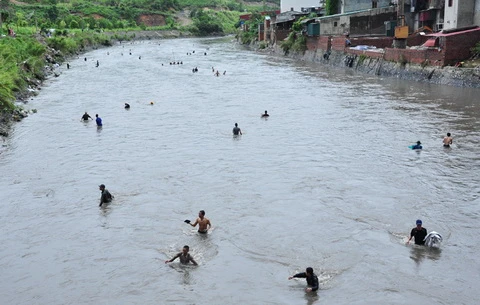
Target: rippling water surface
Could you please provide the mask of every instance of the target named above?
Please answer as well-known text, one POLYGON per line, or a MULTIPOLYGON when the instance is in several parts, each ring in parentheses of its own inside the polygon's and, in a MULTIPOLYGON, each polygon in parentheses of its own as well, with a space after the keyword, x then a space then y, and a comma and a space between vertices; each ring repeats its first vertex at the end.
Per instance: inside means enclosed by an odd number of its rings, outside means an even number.
POLYGON ((480 303, 479 224, 480 158, 478 153, 480 106, 477 101, 480 91, 377 78, 246 51, 226 39, 175 39, 127 44, 91 52, 74 61, 58 78, 52 79, 26 107, 38 109, 38 113, 16 124, 0 150, 0 228, 0 299, 2 304, 468 304, 480 303), (417 217, 423 219, 425 228, 443 233, 445 240, 440 252, 403 244, 417 217), (303 280, 287 281, 287 277, 312 265, 319 277, 321 289, 315 294, 305 294, 303 280), (192 219, 204 208, 215 229, 207 236, 200 236, 182 221, 192 219), (187 243, 200 267, 182 267, 177 263, 163 264, 187 243), (98 185, 104 183, 116 198, 106 209, 98 209, 98 185), (104 127, 98 130, 93 122, 79 122, 84 111, 102 116, 104 127), (442 138, 450 131, 455 140, 452 149, 442 148, 442 138), (425 149, 418 154, 407 147, 420 139, 425 149), (236 121, 244 134, 239 138, 232 138, 231 131, 236 121), (267 121, 259 117, 266 109, 271 115, 267 121), (183 61, 183 65, 168 65, 172 61, 183 61), (122 107, 126 101, 132 106, 128 111, 122 107), (214 78, 212 68, 223 74, 214 78))

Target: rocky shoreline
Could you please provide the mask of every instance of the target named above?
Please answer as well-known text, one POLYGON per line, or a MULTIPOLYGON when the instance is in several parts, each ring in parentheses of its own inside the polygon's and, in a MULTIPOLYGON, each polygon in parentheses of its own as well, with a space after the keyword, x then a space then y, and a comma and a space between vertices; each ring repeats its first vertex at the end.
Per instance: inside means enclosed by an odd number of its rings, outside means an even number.
POLYGON ((286 56, 301 61, 317 63, 344 69, 353 69, 358 72, 373 75, 397 78, 405 80, 416 81, 449 86, 480 88, 480 67, 474 68, 459 68, 448 66, 444 67, 426 66, 408 63, 402 63, 386 61, 380 58, 373 58, 366 56, 358 56, 336 51, 331 51, 327 58, 324 58, 325 53, 321 50, 310 51, 308 50, 303 54, 295 53, 291 53, 284 55, 284 51, 277 45, 261 49, 254 45, 253 48, 260 52, 267 52, 279 56, 286 56))

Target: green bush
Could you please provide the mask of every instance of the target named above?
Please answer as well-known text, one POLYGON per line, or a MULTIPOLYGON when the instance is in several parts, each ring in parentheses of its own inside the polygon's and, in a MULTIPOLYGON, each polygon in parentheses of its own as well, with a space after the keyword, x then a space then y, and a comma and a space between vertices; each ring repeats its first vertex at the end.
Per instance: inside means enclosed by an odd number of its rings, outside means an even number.
POLYGON ((297 37, 295 41, 292 45, 291 49, 296 52, 300 53, 304 53, 307 49, 306 41, 307 42, 306 36, 302 35, 297 35, 297 37))
POLYGON ((295 32, 291 32, 288 36, 286 40, 282 41, 280 44, 280 46, 284 52, 285 55, 287 55, 290 51, 294 43, 296 38, 296 34, 295 32))
POLYGON ((472 52, 475 56, 476 55, 480 54, 480 42, 477 42, 475 46, 476 47, 471 48, 471 54, 472 52))

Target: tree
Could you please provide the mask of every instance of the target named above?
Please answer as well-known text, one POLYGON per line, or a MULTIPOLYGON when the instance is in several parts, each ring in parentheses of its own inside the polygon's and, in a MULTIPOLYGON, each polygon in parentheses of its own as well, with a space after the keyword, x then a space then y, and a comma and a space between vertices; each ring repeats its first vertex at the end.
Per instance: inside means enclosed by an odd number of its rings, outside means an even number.
POLYGON ((3 22, 7 20, 9 16, 10 2, 9 0, 0 0, 0 33, 2 28, 3 22))
POLYGON ((325 8, 326 10, 326 15, 333 15, 339 13, 339 0, 326 0, 325 8))
POLYGON ((58 17, 59 11, 58 13, 58 9, 56 5, 52 5, 47 8, 47 15, 51 22, 54 23, 55 23, 58 17))

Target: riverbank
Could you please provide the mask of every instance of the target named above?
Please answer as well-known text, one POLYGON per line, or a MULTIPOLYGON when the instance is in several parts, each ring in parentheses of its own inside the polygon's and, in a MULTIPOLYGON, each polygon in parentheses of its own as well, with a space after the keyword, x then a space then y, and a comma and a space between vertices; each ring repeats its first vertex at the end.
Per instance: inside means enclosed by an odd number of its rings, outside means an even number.
POLYGON ((473 68, 460 68, 449 66, 442 67, 438 66, 424 65, 402 62, 387 61, 382 58, 375 58, 360 54, 351 54, 340 51, 331 50, 326 56, 326 52, 320 49, 312 50, 307 50, 303 53, 295 52, 291 51, 286 55, 283 49, 278 45, 270 46, 264 49, 259 49, 257 44, 251 47, 259 52, 264 52, 281 56, 285 56, 301 61, 312 62, 344 69, 352 69, 361 73, 386 77, 398 78, 405 80, 422 82, 450 86, 480 88, 480 66, 473 68))

